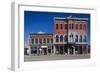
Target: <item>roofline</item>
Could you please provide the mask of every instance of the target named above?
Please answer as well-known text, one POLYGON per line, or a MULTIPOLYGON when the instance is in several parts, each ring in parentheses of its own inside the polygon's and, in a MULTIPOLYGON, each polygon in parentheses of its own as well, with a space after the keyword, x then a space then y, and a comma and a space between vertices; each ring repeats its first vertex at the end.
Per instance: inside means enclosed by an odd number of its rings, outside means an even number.
POLYGON ((41 34, 37 33, 29 33, 29 35, 53 35, 53 33, 45 33, 41 34))
POLYGON ((64 19, 65 20, 70 19, 81 20, 88 20, 88 18, 78 18, 66 17, 54 17, 54 19, 64 19))

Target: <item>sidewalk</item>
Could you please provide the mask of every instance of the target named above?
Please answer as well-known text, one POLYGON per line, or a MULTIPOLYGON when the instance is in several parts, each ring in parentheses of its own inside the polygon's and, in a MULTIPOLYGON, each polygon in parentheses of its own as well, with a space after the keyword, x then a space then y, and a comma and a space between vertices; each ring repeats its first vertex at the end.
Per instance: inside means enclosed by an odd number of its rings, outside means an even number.
POLYGON ((55 60, 66 60, 79 59, 89 59, 90 57, 90 55, 88 54, 83 54, 81 55, 54 55, 50 56, 46 55, 38 56, 25 56, 24 59, 25 62, 32 61, 42 61, 55 60))

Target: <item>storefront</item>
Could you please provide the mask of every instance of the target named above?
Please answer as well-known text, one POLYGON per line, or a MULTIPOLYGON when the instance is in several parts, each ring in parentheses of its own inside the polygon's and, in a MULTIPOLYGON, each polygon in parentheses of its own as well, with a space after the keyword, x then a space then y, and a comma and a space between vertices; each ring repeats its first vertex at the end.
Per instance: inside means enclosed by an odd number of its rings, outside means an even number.
POLYGON ((31 55, 49 55, 53 54, 53 46, 51 45, 47 46, 32 46, 31 49, 31 55))

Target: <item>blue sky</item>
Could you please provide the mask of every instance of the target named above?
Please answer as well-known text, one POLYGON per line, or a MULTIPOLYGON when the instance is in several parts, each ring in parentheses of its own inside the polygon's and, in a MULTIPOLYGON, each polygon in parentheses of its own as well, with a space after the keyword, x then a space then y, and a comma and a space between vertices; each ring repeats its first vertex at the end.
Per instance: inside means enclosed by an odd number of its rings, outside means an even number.
POLYGON ((31 32, 36 33, 40 31, 48 33, 53 33, 54 31, 54 17, 64 17, 73 16, 81 18, 88 18, 88 42, 90 45, 90 14, 84 14, 80 13, 82 14, 76 13, 65 13, 51 12, 41 12, 37 11, 39 12, 33 11, 24 11, 24 37, 27 41, 29 32, 31 32))

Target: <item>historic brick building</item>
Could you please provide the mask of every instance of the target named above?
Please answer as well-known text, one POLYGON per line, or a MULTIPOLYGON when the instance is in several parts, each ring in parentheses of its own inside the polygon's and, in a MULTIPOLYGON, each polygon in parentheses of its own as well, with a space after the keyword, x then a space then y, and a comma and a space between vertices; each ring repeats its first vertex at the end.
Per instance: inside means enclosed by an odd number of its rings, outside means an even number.
POLYGON ((30 35, 29 39, 30 37, 30 43, 31 53, 37 53, 36 54, 40 55, 41 54, 46 55, 50 54, 51 56, 52 54, 59 55, 57 54, 61 55, 65 55, 74 54, 72 55, 79 54, 87 54, 88 52, 88 34, 87 30, 88 26, 88 19, 86 18, 78 18, 70 16, 68 17, 55 17, 54 20, 54 33, 50 34, 46 33, 32 33, 28 34, 30 35), (33 49, 33 52, 32 51, 33 49), (36 52, 35 51, 36 49, 36 52))
POLYGON ((54 41, 55 47, 53 48, 56 48, 56 53, 61 54, 84 54, 88 53, 88 40, 87 40, 88 38, 87 33, 88 19, 86 18, 78 18, 70 16, 71 17, 63 18, 54 18, 54 41))
POLYGON ((53 53, 53 34, 49 34, 51 33, 47 34, 49 33, 39 32, 37 33, 30 33, 30 42, 31 54, 32 52, 35 56, 35 54, 40 55, 47 55, 53 53))

